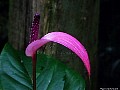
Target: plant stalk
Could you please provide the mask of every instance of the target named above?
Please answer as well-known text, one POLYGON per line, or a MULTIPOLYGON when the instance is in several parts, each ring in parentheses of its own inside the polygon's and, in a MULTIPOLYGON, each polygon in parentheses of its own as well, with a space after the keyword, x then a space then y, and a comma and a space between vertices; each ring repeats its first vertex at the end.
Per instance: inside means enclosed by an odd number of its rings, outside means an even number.
POLYGON ((36 53, 35 53, 32 58, 32 71, 33 83, 33 90, 36 90, 36 61, 37 61, 36 57, 36 53))

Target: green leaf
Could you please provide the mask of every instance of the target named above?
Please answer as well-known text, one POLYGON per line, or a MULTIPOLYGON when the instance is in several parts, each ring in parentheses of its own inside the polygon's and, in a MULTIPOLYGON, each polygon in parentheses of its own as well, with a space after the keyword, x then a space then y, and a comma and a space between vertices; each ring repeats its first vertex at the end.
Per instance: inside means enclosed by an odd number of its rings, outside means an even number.
POLYGON ((2 88, 4 90, 32 90, 32 86, 30 77, 29 77, 23 64, 22 64, 18 54, 17 51, 16 51, 8 44, 7 43, 2 51, 0 58, 0 77, 2 88))
MULTIPOLYGON (((80 75, 70 68, 69 68, 58 60, 55 59, 51 57, 44 54, 38 54, 37 57, 37 90, 85 90, 85 82, 83 78, 80 75)), ((32 61, 30 57, 26 57, 24 53, 23 52, 19 52, 15 50, 8 44, 6 44, 0 56, 0 90, 32 90, 32 79, 31 81, 32 75, 32 61)))
POLYGON ((31 57, 27 57, 24 52, 20 51, 19 54, 20 59, 21 58, 23 64, 26 69, 27 72, 31 79, 32 77, 32 58, 31 57))
POLYGON ((38 60, 41 61, 41 63, 40 61, 42 68, 43 66, 43 70, 42 70, 37 78, 37 89, 40 90, 85 90, 85 82, 83 78, 77 73, 69 68, 59 61, 55 59, 42 54, 40 56, 39 54, 38 60))
MULTIPOLYGON (((38 54, 37 57, 37 69, 36 67, 38 76, 37 79, 37 90, 85 90, 85 82, 83 78, 77 73, 70 68, 69 68, 58 60, 55 59, 51 57, 44 54, 38 54)), ((26 57, 23 53, 22 58, 27 58, 27 61, 26 59, 22 59, 25 61, 23 61, 26 67, 28 72, 30 73, 33 71, 31 70, 30 69, 30 63, 32 66, 30 59, 31 61, 31 59, 27 57, 26 57)))

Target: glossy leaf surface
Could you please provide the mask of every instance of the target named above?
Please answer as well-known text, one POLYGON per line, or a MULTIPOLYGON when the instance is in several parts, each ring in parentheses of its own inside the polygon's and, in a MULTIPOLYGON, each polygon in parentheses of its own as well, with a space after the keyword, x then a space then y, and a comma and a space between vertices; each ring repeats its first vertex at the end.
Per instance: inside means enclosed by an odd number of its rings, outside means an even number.
MULTIPOLYGON (((85 88, 85 82, 83 78, 77 73, 71 69, 69 68, 58 60, 55 59, 51 57, 44 54, 38 54, 37 57, 37 90, 84 90, 85 88)), ((0 81, 1 85, 0 90, 32 90, 32 83, 31 77, 32 69, 31 58, 26 57, 24 54, 25 53, 21 53, 15 50, 8 44, 6 44, 0 56, 0 81)))

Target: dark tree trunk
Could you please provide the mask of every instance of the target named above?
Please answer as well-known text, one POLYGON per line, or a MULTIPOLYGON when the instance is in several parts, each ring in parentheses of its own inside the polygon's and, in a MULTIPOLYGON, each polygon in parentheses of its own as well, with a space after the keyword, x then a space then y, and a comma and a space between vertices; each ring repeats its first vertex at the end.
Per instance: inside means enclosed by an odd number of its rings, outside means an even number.
MULTIPOLYGON (((20 49, 25 49, 26 45, 28 44, 29 36, 30 27, 32 22, 33 15, 37 10, 37 4, 36 0, 9 0, 9 25, 8 38, 10 43, 17 49, 22 50, 20 49)), ((38 14, 40 12, 39 10, 38 14)))
MULTIPOLYGON (((9 23, 9 41, 15 48, 20 50, 25 48, 28 42, 29 38, 29 32, 33 16, 36 12, 41 14, 41 20, 40 29, 41 27, 40 33, 40 37, 44 35, 49 32, 56 31, 62 31, 70 34, 82 42, 82 43, 86 48, 89 54, 91 62, 91 72, 92 70, 91 77, 91 90, 97 90, 97 59, 96 61, 97 53, 97 41, 98 27, 99 7, 99 0, 10 0, 10 4, 9 23)), ((44 46, 42 50, 47 54, 52 55, 57 58, 58 58, 63 62, 75 69, 76 71, 80 73, 87 79, 86 71, 85 68, 78 57, 73 53, 69 50, 62 46, 54 43, 50 43, 45 46, 44 46)), ((90 85, 89 87, 86 88, 90 88, 90 85)))

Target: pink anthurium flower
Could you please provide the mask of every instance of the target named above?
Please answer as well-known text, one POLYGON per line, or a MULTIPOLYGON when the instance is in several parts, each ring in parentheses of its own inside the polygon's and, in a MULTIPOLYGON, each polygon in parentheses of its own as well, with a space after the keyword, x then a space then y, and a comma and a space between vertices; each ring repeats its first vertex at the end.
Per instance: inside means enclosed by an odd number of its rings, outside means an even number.
POLYGON ((34 56, 34 55, 38 49, 44 45, 45 44, 52 41, 53 42, 59 43, 60 44, 68 48, 73 51, 77 56, 78 54, 79 59, 80 57, 83 62, 87 70, 89 77, 90 75, 90 64, 87 52, 83 45, 75 38, 72 36, 66 33, 62 32, 52 32, 47 34, 40 39, 37 40, 38 35, 39 23, 40 16, 39 14, 35 14, 33 24, 32 22, 32 27, 31 32, 32 32, 30 36, 30 43, 27 47, 25 52, 27 56, 35 57, 34 56))
POLYGON ((36 90, 36 51, 41 47, 49 42, 55 42, 60 44, 68 48, 73 51, 77 56, 78 54, 79 59, 80 57, 83 62, 87 70, 87 71, 90 78, 90 64, 87 51, 86 50, 84 47, 77 39, 70 35, 66 33, 62 32, 52 32, 47 34, 40 39, 38 39, 39 24, 40 16, 39 14, 35 14, 31 29, 30 42, 28 43, 30 43, 27 47, 25 52, 27 56, 28 56, 32 57, 33 67, 33 90, 36 90))

